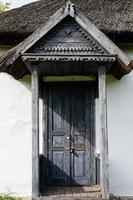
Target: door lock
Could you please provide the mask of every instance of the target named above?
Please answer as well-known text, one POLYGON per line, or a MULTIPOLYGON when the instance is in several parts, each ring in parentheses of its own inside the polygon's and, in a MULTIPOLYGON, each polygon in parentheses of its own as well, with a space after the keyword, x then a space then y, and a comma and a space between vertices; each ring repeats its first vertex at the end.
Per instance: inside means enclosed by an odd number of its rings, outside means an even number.
POLYGON ((65 150, 71 150, 71 148, 65 148, 65 150))
POLYGON ((70 153, 73 153, 75 149, 76 148, 72 147, 70 148, 66 148, 64 149, 70 151, 70 153))
POLYGON ((74 150, 76 149, 72 148, 71 148, 70 152, 73 153, 74 153, 74 150))
POLYGON ((75 149, 76 148, 72 147, 71 148, 70 152, 73 153, 75 149))

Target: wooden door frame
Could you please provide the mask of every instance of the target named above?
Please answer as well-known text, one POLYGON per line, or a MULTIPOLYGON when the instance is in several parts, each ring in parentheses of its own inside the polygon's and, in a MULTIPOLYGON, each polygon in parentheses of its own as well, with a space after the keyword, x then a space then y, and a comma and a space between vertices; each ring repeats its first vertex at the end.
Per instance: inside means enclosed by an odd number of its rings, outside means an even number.
POLYGON ((104 198, 109 199, 109 168, 108 151, 108 134, 107 117, 107 97, 106 80, 106 70, 105 66, 99 66, 98 71, 98 85, 99 103, 99 112, 100 132, 100 169, 100 181, 102 196, 104 198))
MULTIPOLYGON (((108 199, 109 199, 109 177, 108 156, 108 142, 107 121, 107 106, 106 85, 106 70, 105 66, 99 66, 98 71, 98 83, 99 87, 98 91, 99 95, 100 115, 100 122, 101 128, 100 126, 101 144, 101 153, 100 160, 101 158, 101 163, 100 167, 101 167, 101 178, 100 182, 102 191, 102 197, 108 199)), ((31 70, 32 78, 32 129, 32 197, 38 197, 39 195, 39 79, 38 70, 37 66, 33 66, 31 70)))

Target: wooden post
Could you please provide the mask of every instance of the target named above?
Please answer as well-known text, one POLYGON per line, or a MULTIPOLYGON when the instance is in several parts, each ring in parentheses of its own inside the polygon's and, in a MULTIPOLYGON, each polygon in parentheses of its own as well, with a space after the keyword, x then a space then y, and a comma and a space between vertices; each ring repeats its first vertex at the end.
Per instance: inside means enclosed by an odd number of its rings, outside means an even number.
POLYGON ((38 67, 33 66, 35 67, 32 70, 32 198, 38 197, 39 195, 39 79, 38 72, 36 68, 38 67))
POLYGON ((102 197, 108 199, 109 199, 109 177, 108 160, 108 140, 107 123, 107 105, 106 88, 106 70, 104 66, 100 66, 98 70, 99 88, 99 94, 100 118, 100 125, 101 143, 101 161, 100 172, 101 176, 100 177, 100 181, 102 193, 102 197))

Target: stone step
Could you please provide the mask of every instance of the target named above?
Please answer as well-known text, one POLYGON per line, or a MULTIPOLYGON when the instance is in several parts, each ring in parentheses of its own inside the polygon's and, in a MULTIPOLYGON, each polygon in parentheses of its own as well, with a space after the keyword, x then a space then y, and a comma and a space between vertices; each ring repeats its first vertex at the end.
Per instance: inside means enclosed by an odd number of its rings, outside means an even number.
POLYGON ((42 197, 36 198, 36 200, 69 200, 78 200, 97 199, 101 198, 101 188, 97 185, 95 186, 90 187, 86 186, 78 186, 72 187, 68 186, 62 187, 49 187, 44 189, 45 192, 44 193, 42 197))
POLYGON ((55 196, 57 197, 41 197, 33 199, 35 200, 106 200, 102 198, 100 197, 96 198, 92 197, 94 198, 88 197, 61 197, 55 196))

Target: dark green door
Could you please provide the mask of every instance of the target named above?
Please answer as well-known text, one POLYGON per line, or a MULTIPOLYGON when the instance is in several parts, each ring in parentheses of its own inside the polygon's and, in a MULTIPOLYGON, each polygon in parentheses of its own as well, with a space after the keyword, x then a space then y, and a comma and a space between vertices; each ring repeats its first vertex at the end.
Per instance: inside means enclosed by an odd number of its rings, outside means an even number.
POLYGON ((59 84, 48 86, 48 101, 47 118, 47 155, 47 185, 92 185, 92 174, 94 163, 92 164, 94 155, 93 154, 92 147, 94 144, 94 118, 91 116, 94 116, 94 88, 89 84, 71 84, 67 85, 59 84))

